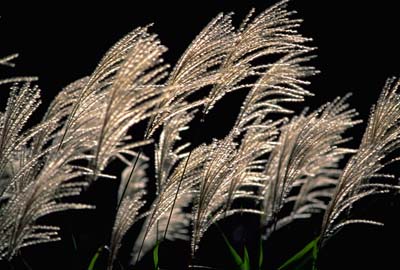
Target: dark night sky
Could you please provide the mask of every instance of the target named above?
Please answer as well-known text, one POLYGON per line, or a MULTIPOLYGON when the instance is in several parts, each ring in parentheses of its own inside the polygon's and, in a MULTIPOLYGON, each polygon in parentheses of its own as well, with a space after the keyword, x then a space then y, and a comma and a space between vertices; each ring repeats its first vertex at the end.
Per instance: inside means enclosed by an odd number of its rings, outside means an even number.
MULTIPOLYGON (((90 9, 84 9, 79 5, 54 4, 44 7, 30 7, 22 5, 13 8, 0 6, 0 34, 1 38, 0 56, 16 52, 20 53, 16 68, 11 70, 1 67, 2 75, 38 75, 44 102, 36 117, 45 110, 49 102, 62 87, 79 78, 90 74, 105 51, 125 34, 135 27, 154 22, 152 29, 169 49, 165 56, 166 61, 173 64, 199 31, 220 11, 235 11, 237 22, 253 7, 260 11, 276 1, 244 0, 186 1, 182 4, 177 1, 149 1, 128 4, 110 2, 103 5, 101 0, 90 9)), ((303 34, 314 39, 311 44, 318 47, 316 59, 312 62, 322 73, 312 78, 310 89, 316 94, 304 103, 313 108, 348 92, 354 92, 349 102, 360 112, 360 118, 366 119, 371 106, 376 100, 387 77, 400 75, 399 16, 395 1, 349 1, 294 0, 290 5, 304 21, 301 29, 303 34)), ((68 224, 64 234, 68 236, 68 231, 76 232, 79 244, 76 256, 68 241, 33 250, 29 249, 25 252, 27 260, 33 269, 84 269, 90 257, 101 242, 110 227, 116 192, 104 192, 108 190, 107 183, 100 183, 98 187, 91 188, 85 198, 88 202, 94 200, 98 207, 93 213, 72 213, 55 218, 60 222, 68 224)), ((400 239, 400 235, 392 236, 399 225, 396 218, 399 203, 395 201, 392 206, 379 202, 380 207, 372 206, 388 223, 387 229, 355 229, 343 234, 322 257, 322 269, 346 269, 349 259, 358 264, 357 269, 382 266, 396 261, 393 253, 387 245, 400 239), (365 255, 357 256, 351 253, 355 250, 361 250, 365 255), (388 208, 393 214, 385 214, 388 208)), ((280 240, 273 239, 276 248, 271 254, 284 257, 292 247, 302 245, 294 237, 280 234, 280 240)), ((230 111, 240 98, 240 94, 227 100, 228 105, 215 110, 224 116, 231 117, 230 111)), ((210 255, 207 264, 224 269, 224 260, 215 255, 210 255)), ((354 142, 349 146, 357 146, 365 124, 353 129, 354 142)), ((4 106, 6 93, 4 88, 0 96, 0 104, 4 106)), ((15 262, 16 269, 25 269, 22 262, 15 262)), ((225 125, 215 120, 219 127, 225 125)))

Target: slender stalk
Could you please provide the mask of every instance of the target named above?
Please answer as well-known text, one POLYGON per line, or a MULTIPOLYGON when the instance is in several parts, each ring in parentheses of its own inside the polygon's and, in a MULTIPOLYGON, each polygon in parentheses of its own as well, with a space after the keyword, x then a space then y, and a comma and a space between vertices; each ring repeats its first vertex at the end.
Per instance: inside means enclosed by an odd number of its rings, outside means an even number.
MULTIPOLYGON (((149 227, 147 227, 140 246, 136 260, 136 263, 138 263, 141 253, 144 243, 145 239, 146 239, 147 235, 149 232, 149 227)), ((150 218, 150 220, 152 220, 155 214, 155 211, 152 211, 150 218)))
POLYGON ((184 175, 186 171, 187 166, 192 153, 192 151, 190 151, 188 156, 185 162, 185 164, 183 170, 182 175, 178 184, 177 190, 175 194, 173 202, 168 218, 166 226, 164 233, 163 240, 165 240, 172 215, 173 210, 175 206, 176 202, 179 192, 184 176, 184 175))
POLYGON ((141 146, 140 150, 137 155, 134 162, 132 170, 130 172, 127 182, 125 184, 123 191, 119 200, 116 208, 116 212, 118 212, 119 209, 123 200, 125 194, 129 185, 131 178, 134 172, 134 170, 141 155, 143 151, 141 146))
MULTIPOLYGON (((163 240, 166 240, 166 236, 168 231, 169 226, 172 215, 180 189, 188 164, 190 158, 193 151, 193 149, 191 149, 185 162, 185 164, 183 170, 182 175, 178 184, 177 190, 175 194, 173 202, 169 215, 164 233, 163 240)), ((200 134, 200 124, 201 126, 204 122, 205 115, 204 111, 203 111, 199 126, 196 129, 194 140, 194 142, 198 143, 196 142, 198 141, 200 134)))

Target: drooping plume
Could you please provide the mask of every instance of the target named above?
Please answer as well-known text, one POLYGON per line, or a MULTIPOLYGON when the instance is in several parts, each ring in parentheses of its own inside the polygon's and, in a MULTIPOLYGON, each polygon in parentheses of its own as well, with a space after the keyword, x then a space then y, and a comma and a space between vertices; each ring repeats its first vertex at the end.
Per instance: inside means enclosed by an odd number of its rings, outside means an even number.
POLYGON ((366 130, 356 154, 348 161, 340 176, 332 199, 325 213, 320 238, 320 244, 324 245, 327 240, 341 228, 350 224, 363 224, 382 225, 382 223, 373 220, 363 219, 353 219, 346 215, 354 203, 370 195, 389 192, 393 189, 399 189, 397 182, 393 183, 387 182, 372 182, 371 179, 376 178, 391 178, 392 176, 379 173, 383 168, 393 162, 397 161, 398 157, 387 160, 386 156, 400 148, 400 97, 397 91, 400 85, 399 80, 393 79, 388 79, 375 106, 373 106, 366 130))
MULTIPOLYGON (((266 179, 263 193, 265 197, 263 206, 265 215, 263 222, 267 227, 267 237, 270 231, 276 229, 279 211, 289 201, 294 199, 288 196, 295 186, 305 186, 299 195, 307 195, 313 189, 306 186, 308 180, 315 184, 320 184, 324 183, 313 179, 320 176, 330 176, 327 172, 336 167, 338 162, 346 153, 352 152, 348 149, 339 146, 347 140, 343 138, 343 133, 357 123, 353 118, 356 114, 353 109, 348 109, 348 104, 345 103, 345 99, 338 98, 334 101, 325 105, 318 110, 308 115, 304 114, 294 117, 292 121, 283 127, 278 144, 272 153, 266 168, 266 179)), ((300 203, 305 199, 300 196, 295 199, 300 203)), ((295 215, 297 210, 293 209, 295 215)))

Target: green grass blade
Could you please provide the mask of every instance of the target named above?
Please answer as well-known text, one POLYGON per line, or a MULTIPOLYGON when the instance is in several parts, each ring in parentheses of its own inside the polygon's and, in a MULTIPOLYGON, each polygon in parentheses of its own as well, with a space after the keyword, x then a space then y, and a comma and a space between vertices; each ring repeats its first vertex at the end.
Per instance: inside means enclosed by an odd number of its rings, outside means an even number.
POLYGON ((103 247, 99 247, 97 251, 92 258, 88 267, 88 270, 93 270, 96 262, 98 259, 98 258, 100 255, 103 249, 103 247))
POLYGON ((226 237, 222 231, 221 230, 221 234, 224 240, 228 247, 231 254, 235 261, 236 265, 238 265, 242 270, 243 261, 241 257, 236 251, 230 243, 228 239, 226 237))
POLYGON ((244 247, 244 257, 243 264, 241 268, 241 270, 250 270, 250 261, 248 251, 246 247, 244 247))
POLYGON ((309 256, 305 257, 298 265, 295 266, 297 267, 292 269, 294 270, 310 270, 310 263, 309 265, 310 260, 312 260, 311 256, 309 256))
POLYGON ((264 258, 263 245, 262 239, 260 236, 259 247, 259 259, 258 264, 259 270, 263 269, 262 268, 264 258))
POLYGON ((318 238, 316 238, 309 243, 302 249, 293 256, 290 258, 283 264, 277 269, 280 270, 286 269, 294 264, 298 263, 303 260, 307 258, 307 256, 313 256, 313 257, 315 261, 314 255, 317 252, 315 251, 317 248, 318 238))
POLYGON ((316 266, 316 262, 318 257, 318 251, 319 253, 318 246, 318 237, 317 240, 313 248, 313 254, 312 252, 313 261, 312 268, 313 270, 317 270, 316 266))
POLYGON ((153 269, 158 270, 159 268, 159 253, 158 255, 159 249, 159 243, 158 240, 153 251, 153 258, 154 266, 155 268, 153 269))

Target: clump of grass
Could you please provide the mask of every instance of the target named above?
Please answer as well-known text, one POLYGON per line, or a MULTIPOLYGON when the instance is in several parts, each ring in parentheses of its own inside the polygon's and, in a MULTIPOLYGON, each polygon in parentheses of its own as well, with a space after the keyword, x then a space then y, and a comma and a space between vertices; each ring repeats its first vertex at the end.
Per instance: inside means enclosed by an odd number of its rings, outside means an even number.
MULTIPOLYGON (((12 78, 0 80, 0 85, 11 88, 6 108, 0 114, 0 260, 11 260, 22 248, 59 240, 59 226, 40 224, 41 217, 68 210, 92 209, 92 205, 70 202, 68 198, 78 196, 91 184, 100 178, 118 178, 104 171, 114 159, 126 165, 120 185, 114 223, 109 243, 104 243, 90 263, 89 269, 93 269, 101 251, 107 251, 107 269, 114 269, 123 238, 137 221, 144 220, 142 229, 134 243, 131 263, 136 264, 144 254, 153 249, 155 268, 159 268, 159 246, 165 240, 182 239, 191 243, 191 255, 194 259, 206 230, 219 221, 237 213, 252 213, 260 216, 263 242, 276 231, 298 219, 306 219, 317 213, 324 213, 319 235, 302 250, 282 265, 281 270, 312 256, 315 262, 319 250, 342 227, 358 223, 382 225, 380 221, 351 218, 351 205, 365 197, 398 189, 397 183, 370 181, 374 178, 394 178, 379 172, 388 164, 397 161, 398 157, 388 160, 384 158, 399 148, 400 99, 397 90, 400 83, 394 79, 389 80, 372 112, 359 149, 347 149, 345 132, 360 122, 354 109, 350 109, 346 97, 336 99, 311 113, 305 111, 294 117, 287 103, 300 102, 313 94, 307 90, 308 78, 318 72, 309 64, 314 48, 309 45, 310 40, 297 33, 301 20, 294 18, 294 12, 287 10, 287 1, 282 1, 255 16, 253 9, 238 28, 232 24, 232 14, 219 14, 198 35, 171 70, 161 57, 166 49, 155 34, 150 33, 150 26, 136 28, 113 46, 105 55, 91 75, 70 84, 58 94, 39 123, 29 129, 24 126, 40 103, 40 91, 33 77, 12 78), (182 132, 189 130, 192 120, 200 117, 202 123, 222 98, 236 90, 245 91, 246 95, 236 120, 227 135, 210 143, 197 142, 201 129, 195 131, 196 141, 182 142, 182 132), (143 146, 154 146, 154 176, 149 176, 146 171, 152 158, 144 155, 143 146), (140 122, 147 122, 147 127, 143 137, 138 139, 130 133, 140 122), (153 185, 156 191, 152 202, 146 202, 146 185, 153 185), (348 154, 353 155, 343 168, 339 168, 340 161, 348 154), (237 202, 244 200, 254 202, 248 207, 237 207, 237 202), (284 207, 291 208, 286 214, 281 214, 284 207), (268 56, 276 60, 265 63, 268 56)), ((244 248, 243 260, 223 234, 223 236, 240 269, 250 269, 249 252, 244 248)), ((0 58, 0 65, 12 66, 16 55, 0 58)), ((263 268, 263 258, 261 241, 258 268, 263 268)))

